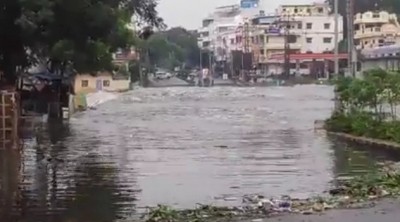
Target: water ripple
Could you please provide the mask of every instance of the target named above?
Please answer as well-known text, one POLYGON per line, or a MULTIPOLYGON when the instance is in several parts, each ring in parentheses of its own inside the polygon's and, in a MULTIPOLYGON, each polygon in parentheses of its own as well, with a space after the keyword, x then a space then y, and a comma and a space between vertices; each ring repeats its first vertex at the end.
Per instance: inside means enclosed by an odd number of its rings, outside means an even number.
POLYGON ((258 88, 236 88, 230 87, 216 88, 172 88, 140 89, 125 94, 115 100, 101 105, 98 109, 79 114, 71 120, 69 125, 50 125, 39 148, 31 145, 26 147, 22 155, 1 154, 0 171, 0 211, 1 221, 53 221, 115 221, 122 218, 128 218, 148 205, 167 204, 182 208, 193 207, 197 203, 210 203, 220 205, 239 205, 241 195, 258 193, 268 196, 276 196, 282 194, 304 194, 309 195, 320 193, 329 187, 336 175, 360 174, 362 169, 374 166, 373 158, 380 158, 384 155, 358 151, 354 148, 313 131, 314 120, 326 119, 331 113, 333 93, 332 86, 307 86, 258 88), (231 201, 222 201, 226 197, 237 197, 231 201))

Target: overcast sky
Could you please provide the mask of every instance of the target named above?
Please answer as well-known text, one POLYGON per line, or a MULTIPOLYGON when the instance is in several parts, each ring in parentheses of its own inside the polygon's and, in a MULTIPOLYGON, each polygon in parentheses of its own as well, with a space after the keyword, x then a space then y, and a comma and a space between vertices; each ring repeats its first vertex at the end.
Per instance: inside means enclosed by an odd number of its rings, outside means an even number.
MULTIPOLYGON (((163 17, 165 21, 169 27, 181 26, 190 29, 196 29, 200 27, 202 19, 206 16, 213 11, 214 8, 220 6, 224 5, 237 4, 241 0, 159 0, 159 5, 158 10, 161 17, 163 17)), ((287 4, 289 3, 298 4, 316 2, 321 2, 324 0, 261 0, 265 2, 264 3, 266 12, 273 12, 277 8, 279 4, 287 4)))

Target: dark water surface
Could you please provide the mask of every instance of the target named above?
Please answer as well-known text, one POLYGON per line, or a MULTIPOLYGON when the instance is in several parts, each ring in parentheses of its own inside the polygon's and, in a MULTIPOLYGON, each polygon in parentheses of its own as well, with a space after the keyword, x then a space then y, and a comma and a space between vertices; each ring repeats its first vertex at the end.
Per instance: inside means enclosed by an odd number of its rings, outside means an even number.
POLYGON ((323 133, 314 131, 314 121, 328 118, 333 107, 333 87, 312 85, 291 87, 248 88, 221 87, 209 88, 172 88, 140 89, 123 95, 118 99, 101 105, 98 109, 76 115, 68 125, 50 125, 47 133, 42 135, 40 148, 27 145, 22 155, 1 152, 0 167, 0 221, 71 222, 108 222, 129 218, 149 205, 166 204, 184 208, 192 207, 199 203, 223 205, 239 205, 243 195, 256 193, 272 196, 287 194, 303 196, 319 194, 329 188, 336 177, 359 174, 374 168, 377 161, 394 157, 383 152, 370 152, 326 137, 323 133))

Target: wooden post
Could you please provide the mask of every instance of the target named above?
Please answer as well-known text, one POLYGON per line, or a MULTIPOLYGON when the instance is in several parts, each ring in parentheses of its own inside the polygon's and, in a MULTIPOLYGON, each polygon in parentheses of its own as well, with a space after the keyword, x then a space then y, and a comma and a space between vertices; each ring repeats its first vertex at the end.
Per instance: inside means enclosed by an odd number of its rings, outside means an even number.
POLYGON ((1 100, 1 112, 0 119, 1 117, 0 130, 1 132, 0 141, 2 145, 1 149, 15 149, 19 147, 19 119, 20 115, 19 98, 19 94, 13 91, 9 92, 0 92, 1 100))
POLYGON ((1 102, 2 108, 2 123, 1 127, 2 133, 2 142, 3 140, 2 146, 3 150, 6 146, 7 141, 6 134, 6 107, 5 94, 1 93, 1 97, 2 103, 1 102))

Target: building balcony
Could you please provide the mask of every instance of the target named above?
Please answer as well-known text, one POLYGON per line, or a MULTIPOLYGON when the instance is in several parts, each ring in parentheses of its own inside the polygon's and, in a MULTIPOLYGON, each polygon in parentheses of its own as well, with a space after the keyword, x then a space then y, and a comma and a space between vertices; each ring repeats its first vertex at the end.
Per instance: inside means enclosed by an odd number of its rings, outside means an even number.
POLYGON ((354 19, 354 24, 384 24, 389 23, 389 18, 387 17, 368 17, 356 16, 354 19))
POLYGON ((202 36, 204 37, 199 37, 198 40, 198 42, 210 42, 211 41, 211 37, 209 36, 202 36))
POLYGON ((399 34, 399 30, 395 30, 387 31, 389 30, 383 31, 380 29, 382 28, 376 27, 372 28, 367 28, 363 30, 356 30, 354 34, 354 38, 356 39, 360 39, 374 37, 378 37, 383 36, 381 37, 392 36, 398 36, 399 34))

